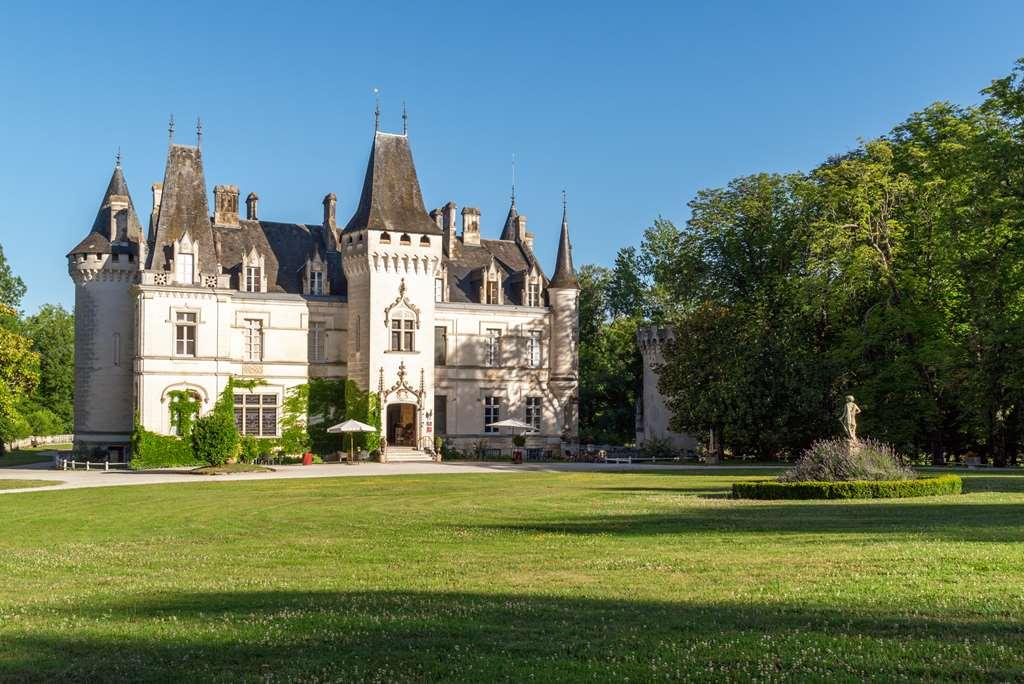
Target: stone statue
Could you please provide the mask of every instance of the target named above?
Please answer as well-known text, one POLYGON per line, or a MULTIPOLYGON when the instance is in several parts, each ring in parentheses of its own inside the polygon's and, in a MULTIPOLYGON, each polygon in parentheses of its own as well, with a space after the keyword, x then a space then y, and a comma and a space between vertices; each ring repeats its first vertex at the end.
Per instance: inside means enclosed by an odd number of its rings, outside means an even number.
POLYGON ((857 421, 856 417, 861 411, 860 407, 856 404, 852 395, 847 395, 845 405, 840 415, 839 420, 848 439, 852 442, 857 442, 857 421))

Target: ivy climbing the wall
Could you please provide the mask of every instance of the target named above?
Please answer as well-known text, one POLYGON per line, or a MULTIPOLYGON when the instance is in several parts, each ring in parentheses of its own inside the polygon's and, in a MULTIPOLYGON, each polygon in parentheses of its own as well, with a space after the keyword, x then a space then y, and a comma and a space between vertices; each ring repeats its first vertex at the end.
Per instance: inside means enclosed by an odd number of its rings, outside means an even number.
POLYGON ((168 394, 171 426, 175 430, 177 435, 187 440, 191 436, 192 427, 199 411, 200 403, 194 392, 187 390, 171 390, 168 394))

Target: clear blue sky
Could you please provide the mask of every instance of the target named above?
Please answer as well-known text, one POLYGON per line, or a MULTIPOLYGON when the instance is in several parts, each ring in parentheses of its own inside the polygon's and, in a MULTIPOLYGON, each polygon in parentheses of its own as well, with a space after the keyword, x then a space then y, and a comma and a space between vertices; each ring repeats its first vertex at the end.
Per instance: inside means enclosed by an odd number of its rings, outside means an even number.
POLYGON ((1024 2, 818 2, 512 3, 256 3, 2 3, 0 20, 0 243, 29 288, 24 307, 31 312, 44 302, 74 303, 64 256, 89 230, 119 147, 136 208, 145 224, 150 204, 149 186, 162 179, 168 113, 176 114, 179 142, 193 142, 195 117, 202 115, 207 184, 238 183, 242 193, 259 192, 263 219, 318 222, 324 193, 338 193, 340 220, 347 220, 358 197, 372 132, 373 86, 382 89, 385 130, 401 130, 401 101, 408 101, 413 150, 428 208, 450 201, 481 208, 485 232, 496 237, 507 210, 512 153, 519 159, 518 205, 537 234, 537 252, 548 269, 554 261, 562 187, 568 189, 575 263, 611 263, 617 248, 634 243, 658 215, 683 222, 693 193, 750 172, 806 169, 881 132, 933 101, 976 102, 978 89, 1007 72, 1023 51, 1024 2))

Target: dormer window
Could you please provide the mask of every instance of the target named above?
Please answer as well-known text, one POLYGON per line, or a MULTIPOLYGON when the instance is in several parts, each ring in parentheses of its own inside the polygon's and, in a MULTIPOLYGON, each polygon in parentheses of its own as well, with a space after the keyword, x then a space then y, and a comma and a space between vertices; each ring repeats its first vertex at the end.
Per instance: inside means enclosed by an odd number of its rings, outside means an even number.
POLYGON ((382 232, 379 239, 380 244, 391 244, 391 239, 390 234, 386 232, 382 232))
POLYGON ((495 278, 491 278, 486 281, 485 298, 485 304, 499 304, 498 293, 498 280, 495 278))
POLYGON ((245 270, 245 291, 255 293, 261 292, 262 270, 260 266, 247 266, 245 270))
POLYGON ((314 296, 322 296, 324 293, 324 274, 322 270, 315 270, 310 273, 310 294, 314 296))
POLYGON ((409 235, 407 234, 403 234, 400 238, 400 244, 403 245, 411 245, 411 239, 409 235))
POLYGON ((265 260, 263 256, 256 251, 254 246, 244 257, 242 267, 239 286, 242 291, 252 293, 260 293, 266 291, 266 283, 265 260))
POLYGON ((193 284, 195 280, 194 267, 194 255, 189 253, 179 253, 176 260, 176 269, 175 278, 178 283, 183 284, 193 284))
POLYGON ((527 306, 534 307, 540 306, 540 284, 537 282, 532 280, 528 283, 527 290, 527 306))

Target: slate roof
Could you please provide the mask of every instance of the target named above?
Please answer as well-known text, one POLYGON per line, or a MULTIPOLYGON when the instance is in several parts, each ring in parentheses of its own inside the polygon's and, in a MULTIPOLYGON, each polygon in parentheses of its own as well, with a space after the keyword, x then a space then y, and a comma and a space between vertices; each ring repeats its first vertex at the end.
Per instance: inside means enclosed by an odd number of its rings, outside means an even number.
POLYGON ((580 289, 574 269, 572 259, 572 249, 568 234, 567 210, 563 207, 563 214, 559 245, 556 257, 556 264, 554 274, 548 286, 558 288, 569 288, 580 289))
POLYGON ((238 227, 218 226, 212 227, 223 272, 233 275, 233 287, 239 288, 243 258, 254 248, 264 259, 264 267, 267 280, 267 292, 301 293, 303 289, 303 270, 312 255, 318 254, 326 264, 330 295, 347 295, 347 283, 342 270, 340 253, 329 251, 323 226, 317 225, 285 223, 266 221, 240 220, 238 227))
POLYGON ((367 228, 386 231, 440 235, 441 231, 426 212, 407 136, 380 132, 375 133, 361 195, 356 211, 345 227, 344 231, 359 230, 367 228))
POLYGON ((134 208, 126 181, 119 162, 115 167, 90 231, 87 235, 69 254, 88 252, 93 253, 138 253, 138 246, 144 239, 142 228, 134 208), (116 195, 128 197, 128 213, 126 231, 126 238, 132 245, 117 244, 111 249, 111 225, 111 198, 116 195))
POLYGON ((500 238, 502 240, 509 240, 514 241, 516 237, 516 229, 515 220, 518 216, 518 214, 514 198, 511 202, 510 207, 500 238))
POLYGON ((480 303, 480 275, 483 269, 488 268, 493 258, 504 272, 503 282, 504 300, 507 304, 523 305, 522 283, 526 273, 536 264, 543 280, 543 272, 530 251, 514 241, 481 239, 480 245, 468 245, 458 242, 454 245, 453 252, 447 262, 450 302, 480 303))
POLYGON ((169 147, 160 206, 153 243, 149 252, 146 267, 150 269, 166 270, 173 253, 173 245, 188 230, 193 242, 199 242, 197 265, 199 272, 211 274, 217 273, 217 261, 204 176, 201 151, 198 147, 173 144, 169 147))

